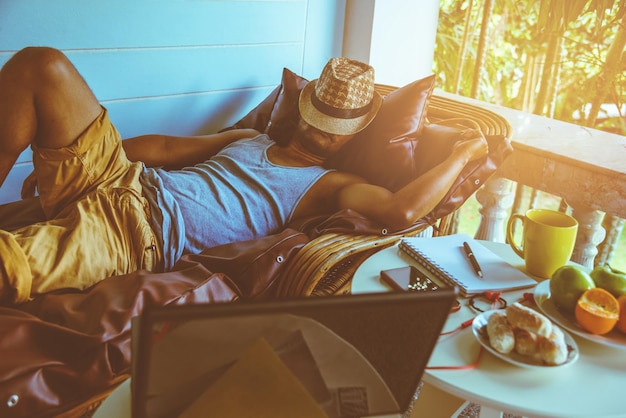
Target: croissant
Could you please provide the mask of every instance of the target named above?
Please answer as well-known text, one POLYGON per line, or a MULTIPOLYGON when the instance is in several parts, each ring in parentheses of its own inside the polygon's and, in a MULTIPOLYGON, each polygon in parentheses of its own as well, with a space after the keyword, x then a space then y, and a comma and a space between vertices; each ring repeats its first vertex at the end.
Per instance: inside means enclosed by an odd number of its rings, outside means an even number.
POLYGON ((510 324, 505 313, 503 312, 495 312, 488 318, 487 328, 487 332, 490 344, 494 349, 501 353, 506 354, 511 352, 515 346, 515 339, 513 329, 510 324))
POLYGON ((553 327, 551 335, 547 338, 539 338, 539 352, 543 361, 552 365, 556 365, 564 363, 567 359, 568 355, 568 351, 563 332, 558 327, 553 327))
POLYGON ((538 336, 535 334, 520 328, 514 329, 515 343, 515 350, 518 354, 526 356, 537 357, 539 344, 538 340, 538 336))
POLYGON ((548 338, 552 332, 552 323, 544 316, 530 308, 524 306, 517 302, 516 302, 506 308, 506 314, 509 321, 513 327, 522 329, 540 336, 548 338))

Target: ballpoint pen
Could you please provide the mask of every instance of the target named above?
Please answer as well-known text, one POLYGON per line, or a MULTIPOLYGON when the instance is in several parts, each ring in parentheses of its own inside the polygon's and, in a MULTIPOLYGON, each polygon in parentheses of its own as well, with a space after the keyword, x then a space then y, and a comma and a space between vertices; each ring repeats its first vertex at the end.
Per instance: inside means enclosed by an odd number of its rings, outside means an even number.
POLYGON ((467 256, 471 263, 473 268, 478 276, 483 277, 483 273, 481 268, 473 252, 473 251, 467 242, 463 242, 463 247, 467 256))

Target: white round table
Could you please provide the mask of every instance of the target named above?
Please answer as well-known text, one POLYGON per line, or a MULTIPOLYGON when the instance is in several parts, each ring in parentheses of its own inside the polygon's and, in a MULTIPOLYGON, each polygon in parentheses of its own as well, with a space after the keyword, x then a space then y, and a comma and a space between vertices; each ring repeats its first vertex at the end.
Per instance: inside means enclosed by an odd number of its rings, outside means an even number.
MULTIPOLYGON (((573 364, 556 368, 523 368, 501 360, 485 350, 477 368, 465 370, 425 370, 424 381, 451 394, 481 405, 481 416, 501 416, 499 410, 528 417, 597 418, 626 417, 626 350, 607 346, 573 335, 581 353, 579 359, 573 364)), ((402 255, 395 246, 380 251, 369 258, 355 272, 352 282, 352 293, 378 292, 390 289, 378 279, 380 270, 409 265, 412 259, 402 255)), ((429 366, 459 366, 472 364, 476 359, 481 348, 469 327, 459 332, 440 338, 430 359, 429 366)), ((461 299, 461 311, 450 314, 443 331, 451 330, 475 316, 466 299, 461 299)), ((505 244, 482 241, 484 245, 500 255, 517 268, 524 270, 523 261, 505 244)), ((532 292, 532 288, 523 290, 504 293, 503 297, 510 303, 516 301, 526 292, 532 292)))

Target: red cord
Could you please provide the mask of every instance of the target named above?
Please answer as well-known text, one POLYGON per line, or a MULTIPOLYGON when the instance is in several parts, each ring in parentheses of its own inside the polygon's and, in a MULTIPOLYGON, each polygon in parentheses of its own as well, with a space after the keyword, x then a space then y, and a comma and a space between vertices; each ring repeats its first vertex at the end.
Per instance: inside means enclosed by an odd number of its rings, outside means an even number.
MULTIPOLYGON (((479 351, 476 360, 472 363, 467 365, 455 366, 427 366, 426 369, 431 370, 463 370, 472 369, 476 368, 479 364, 482 356, 483 351, 483 347, 479 345, 479 351)), ((462 323, 456 328, 450 331, 440 333, 441 336, 445 335, 449 335, 455 333, 464 329, 470 326, 473 322, 474 318, 470 318, 472 319, 467 320, 462 323)), ((495 309, 498 302, 501 297, 501 292, 496 292, 488 291, 483 295, 489 300, 493 302, 493 308, 495 309)), ((524 293, 524 299, 526 300, 528 297, 524 293)))
POLYGON ((443 332, 440 334, 441 336, 445 335, 449 335, 459 331, 468 327, 471 325, 474 319, 475 318, 472 318, 464 322, 459 326, 451 331, 443 332))
POLYGON ((486 291, 485 290, 484 295, 489 301, 495 302, 494 303, 494 304, 501 298, 502 294, 502 292, 486 291))
POLYGON ((525 292, 522 297, 519 301, 521 303, 525 303, 529 305, 536 305, 533 293, 525 292))

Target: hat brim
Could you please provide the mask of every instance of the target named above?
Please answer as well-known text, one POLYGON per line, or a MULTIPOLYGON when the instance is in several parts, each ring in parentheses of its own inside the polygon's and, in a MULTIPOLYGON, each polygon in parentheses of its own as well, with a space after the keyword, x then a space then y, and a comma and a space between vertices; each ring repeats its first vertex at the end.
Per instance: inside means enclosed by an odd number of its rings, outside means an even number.
POLYGON ((350 135, 355 134, 364 129, 375 117, 382 103, 382 97, 378 92, 374 91, 371 108, 368 113, 355 118, 347 119, 330 116, 321 112, 312 104, 311 99, 317 80, 315 79, 306 84, 302 90, 299 97, 299 109, 301 118, 308 124, 321 131, 337 135, 350 135))

